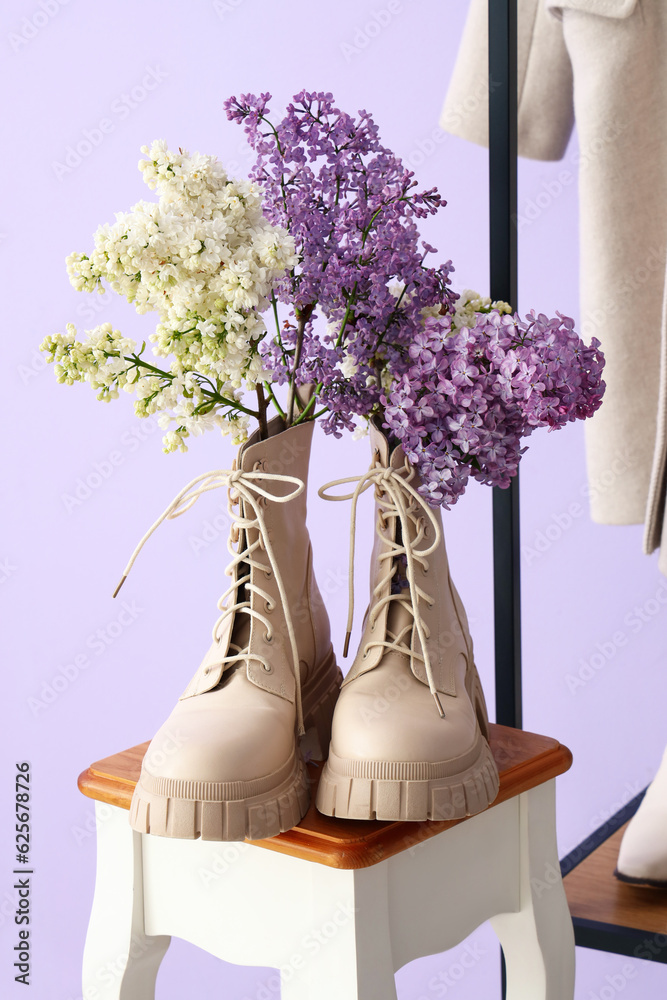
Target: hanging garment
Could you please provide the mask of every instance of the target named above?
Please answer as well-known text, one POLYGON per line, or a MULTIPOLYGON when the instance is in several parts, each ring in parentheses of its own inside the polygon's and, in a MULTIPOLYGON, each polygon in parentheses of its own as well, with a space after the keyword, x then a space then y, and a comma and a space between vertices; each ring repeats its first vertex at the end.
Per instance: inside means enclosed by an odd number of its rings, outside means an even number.
MULTIPOLYGON (((667 522, 664 511, 667 480, 667 318, 665 306, 667 231, 667 3, 654 0, 518 0, 518 137, 520 155, 543 161, 562 158, 575 120, 579 137, 580 247, 581 334, 600 338, 605 356, 607 389, 601 409, 586 424, 587 458, 592 518, 606 524, 645 523, 645 552, 651 552, 661 545, 660 569, 667 574, 667 522)), ((483 145, 488 142, 488 88, 494 86, 487 69, 487 0, 473 0, 441 119, 444 130, 483 145)), ((519 210, 516 222, 520 232, 524 221, 519 210)))

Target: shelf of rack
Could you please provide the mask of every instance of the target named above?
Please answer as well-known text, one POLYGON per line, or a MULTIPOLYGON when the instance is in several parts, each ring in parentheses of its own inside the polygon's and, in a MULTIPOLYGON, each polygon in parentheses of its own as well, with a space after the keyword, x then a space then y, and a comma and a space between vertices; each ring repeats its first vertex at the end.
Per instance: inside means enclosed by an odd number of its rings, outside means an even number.
POLYGON ((643 796, 643 791, 612 817, 566 857, 561 863, 564 885, 575 929, 575 942, 579 946, 667 964, 667 890, 632 885, 618 880, 614 875, 620 842, 627 824, 636 811, 643 796))

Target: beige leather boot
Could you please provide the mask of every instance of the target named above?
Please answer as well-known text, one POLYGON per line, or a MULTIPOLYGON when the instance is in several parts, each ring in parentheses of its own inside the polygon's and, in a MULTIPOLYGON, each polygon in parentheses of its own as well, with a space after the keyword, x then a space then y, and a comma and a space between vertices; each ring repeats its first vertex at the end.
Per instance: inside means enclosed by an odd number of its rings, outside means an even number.
POLYGON ((665 750, 659 769, 653 781, 649 786, 637 811, 630 821, 622 838, 615 875, 621 880, 633 884, 667 888, 667 750, 665 750))
POLYGON ((210 473, 195 480, 185 488, 141 541, 138 550, 163 519, 184 513, 204 492, 227 486, 234 523, 228 545, 233 558, 227 571, 233 582, 218 604, 221 614, 214 626, 211 648, 170 716, 150 743, 131 805, 130 822, 135 831, 169 837, 226 841, 269 838, 296 825, 308 809, 310 794, 298 737, 304 732, 312 753, 314 736, 325 752, 330 737, 331 717, 342 679, 332 649, 327 615, 313 574, 311 545, 306 525, 306 483, 313 426, 305 423, 280 432, 282 421, 271 423, 272 437, 260 442, 255 434, 240 450, 235 471, 210 473))
MULTIPOLYGON (((351 561, 353 557, 357 497, 369 487, 375 488, 376 532, 371 568, 371 599, 357 656, 343 686, 334 713, 330 752, 317 793, 316 807, 327 815, 347 818, 414 821, 456 819, 484 810, 498 794, 498 773, 488 745, 488 723, 484 697, 475 664, 465 611, 451 580, 442 532, 440 511, 429 506, 417 491, 420 481, 399 447, 391 450, 384 434, 373 426, 370 436, 375 458, 367 475, 329 484, 319 492, 327 499, 353 499, 351 561), (358 482, 353 494, 329 497, 326 489, 347 482, 358 482)), ((351 589, 347 641, 352 625, 353 593, 351 589)))

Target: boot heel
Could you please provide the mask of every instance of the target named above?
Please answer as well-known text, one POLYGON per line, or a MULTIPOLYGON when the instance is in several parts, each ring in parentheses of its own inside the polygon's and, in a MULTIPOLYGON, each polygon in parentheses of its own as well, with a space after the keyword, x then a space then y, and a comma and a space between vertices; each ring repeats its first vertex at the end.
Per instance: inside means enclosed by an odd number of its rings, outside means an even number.
POLYGON ((466 682, 466 687, 472 704, 475 710, 480 729, 485 739, 489 742, 489 727, 488 712, 484 693, 476 666, 473 660, 466 682))

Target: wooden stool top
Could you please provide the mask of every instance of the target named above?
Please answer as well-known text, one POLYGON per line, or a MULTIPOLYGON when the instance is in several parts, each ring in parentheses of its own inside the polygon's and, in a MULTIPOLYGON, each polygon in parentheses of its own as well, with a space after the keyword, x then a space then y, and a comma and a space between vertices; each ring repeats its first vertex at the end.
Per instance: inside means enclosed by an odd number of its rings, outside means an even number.
MULTIPOLYGON (((298 826, 269 840, 253 842, 261 847, 340 869, 358 869, 370 866, 408 849, 466 820, 413 822, 360 821, 330 818, 319 813, 313 802, 322 764, 308 764, 313 800, 307 814, 298 826)), ((500 775, 500 790, 493 806, 547 781, 568 770, 572 762, 571 752, 555 739, 492 724, 490 744, 500 775)), ((145 743, 96 762, 79 776, 78 787, 85 796, 129 810, 132 796, 149 743, 145 743)))

